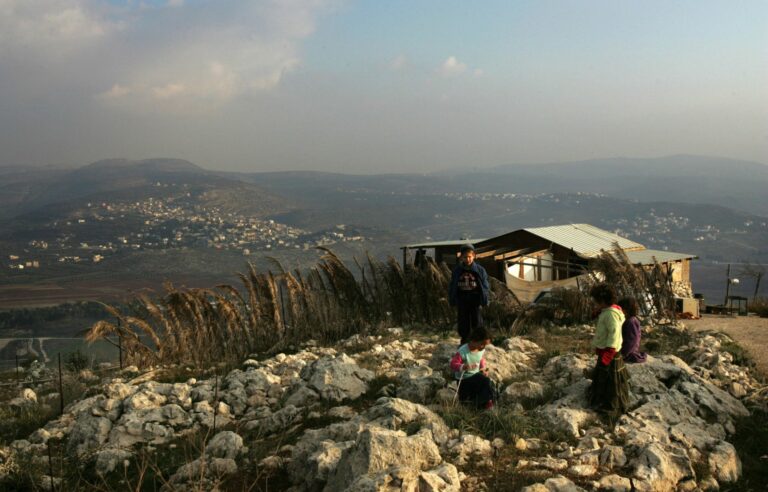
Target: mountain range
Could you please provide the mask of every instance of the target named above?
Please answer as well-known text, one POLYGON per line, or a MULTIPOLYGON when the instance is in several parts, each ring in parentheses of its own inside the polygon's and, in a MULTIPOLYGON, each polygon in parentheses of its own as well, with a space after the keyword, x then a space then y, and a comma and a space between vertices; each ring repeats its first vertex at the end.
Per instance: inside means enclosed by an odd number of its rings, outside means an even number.
MULTIPOLYGON (((66 235, 62 223, 82 215, 91 202, 135 202, 172 197, 182 204, 276 222, 311 233, 347 226, 366 231, 364 248, 380 255, 396 254, 403 242, 485 237, 524 227, 583 222, 620 233, 653 248, 674 250, 699 255, 701 266, 715 262, 768 262, 768 165, 720 158, 682 155, 650 159, 621 158, 533 165, 516 164, 484 169, 457 169, 431 173, 361 175, 302 171, 244 173, 211 171, 180 159, 103 160, 78 168, 48 167, 0 167, 0 258, 35 238, 46 237, 45 231, 59 223, 49 237, 66 235)), ((114 274, 110 267, 142 272, 141 264, 150 261, 155 276, 187 271, 191 262, 200 265, 196 272, 211 270, 212 275, 229 274, 239 261, 236 255, 221 263, 202 249, 199 262, 191 251, 176 255, 139 251, 115 257, 112 263, 90 267, 114 274)), ((124 223, 88 223, 87 237, 109 239, 128 234, 142 224, 127 216, 124 223)), ((279 257, 279 250, 268 253, 279 257)))

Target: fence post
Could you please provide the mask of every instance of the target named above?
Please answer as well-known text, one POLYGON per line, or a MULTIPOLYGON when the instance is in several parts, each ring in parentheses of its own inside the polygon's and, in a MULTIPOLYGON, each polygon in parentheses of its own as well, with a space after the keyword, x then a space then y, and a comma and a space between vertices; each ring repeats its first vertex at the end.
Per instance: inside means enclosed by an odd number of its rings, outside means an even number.
POLYGON ((60 414, 63 414, 64 406, 63 384, 62 373, 61 358, 61 354, 59 351, 58 356, 58 365, 59 383, 60 405, 60 414))
POLYGON ((49 467, 50 489, 52 492, 55 491, 55 487, 53 474, 52 455, 51 451, 50 438, 47 444, 48 463, 49 467))
POLYGON ((122 371, 123 368, 123 357, 122 342, 122 338, 120 334, 118 332, 118 341, 119 361, 119 366, 122 371))
POLYGON ((215 434, 216 428, 216 418, 217 416, 219 403, 218 398, 218 371, 215 371, 215 393, 214 398, 213 421, 213 434, 215 434))
POLYGON ((20 375, 19 366, 18 353, 15 353, 15 364, 16 378, 17 386, 20 382, 20 375))

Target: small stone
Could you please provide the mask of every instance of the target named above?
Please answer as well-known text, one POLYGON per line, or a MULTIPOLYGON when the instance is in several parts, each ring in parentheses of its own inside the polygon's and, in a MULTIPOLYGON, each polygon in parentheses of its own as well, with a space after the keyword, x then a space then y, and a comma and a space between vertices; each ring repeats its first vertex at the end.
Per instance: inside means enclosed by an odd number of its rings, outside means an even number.
POLYGON ((574 465, 568 468, 568 474, 579 477, 588 477, 594 475, 597 471, 595 467, 591 465, 584 464, 580 465, 574 465))
POLYGON ((601 478, 598 483, 598 490, 602 491, 619 492, 630 492, 632 489, 632 484, 629 479, 615 474, 608 475, 601 478))
POLYGON ((677 485, 677 492, 693 492, 698 489, 698 485, 695 479, 691 479, 681 481, 677 485))
POLYGON ((713 477, 708 477, 703 479, 699 483, 699 488, 704 492, 716 492, 720 490, 719 484, 717 480, 713 477))

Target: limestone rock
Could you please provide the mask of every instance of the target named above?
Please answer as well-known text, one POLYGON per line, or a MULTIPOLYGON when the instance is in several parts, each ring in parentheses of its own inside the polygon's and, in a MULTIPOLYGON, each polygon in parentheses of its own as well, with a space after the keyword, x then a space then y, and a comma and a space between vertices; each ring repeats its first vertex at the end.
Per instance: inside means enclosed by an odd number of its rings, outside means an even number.
POLYGON ((92 451, 96 450, 106 442, 112 427, 112 423, 108 418, 93 416, 83 412, 78 418, 69 436, 69 440, 67 446, 68 452, 81 457, 92 451))
POLYGON ((373 372, 362 368, 350 357, 345 354, 336 357, 327 356, 317 360, 301 371, 301 377, 307 382, 308 386, 316 391, 322 400, 334 402, 341 402, 345 400, 355 400, 368 390, 368 381, 374 378, 373 372))
POLYGON ((520 492, 584 492, 584 489, 576 485, 570 480, 563 476, 559 475, 559 476, 547 479, 543 484, 536 484, 522 488, 520 492))
POLYGON ((627 462, 627 458, 623 447, 610 445, 605 445, 599 455, 599 462, 601 466, 604 466, 609 469, 613 469, 615 467, 623 467, 627 462))
POLYGON ((598 483, 598 490, 609 492, 629 492, 633 489, 631 482, 628 478, 613 474, 612 475, 608 475, 601 478, 598 483))
POLYGON ((590 422, 595 420, 597 416, 593 410, 589 409, 586 394, 587 387, 591 384, 589 380, 581 379, 580 381, 568 387, 565 391, 565 396, 553 402, 538 408, 537 411, 543 416, 556 428, 565 431, 575 437, 579 437, 581 428, 590 422))
POLYGON ((430 431, 423 430, 413 436, 408 436, 403 432, 373 427, 369 427, 359 434, 354 445, 344 452, 334 472, 329 478, 327 486, 328 490, 342 490, 354 482, 356 478, 374 474, 381 472, 392 466, 402 466, 418 472, 435 467, 443 461, 430 431))
POLYGON ((713 476, 721 483, 736 482, 742 474, 742 464, 732 444, 722 441, 716 445, 709 455, 708 460, 709 469, 713 476))
POLYGON ((470 434, 464 434, 456 441, 448 444, 449 451, 455 456, 455 464, 463 465, 473 458, 483 458, 491 456, 493 448, 489 440, 470 434))
POLYGON ((115 448, 107 448, 96 453, 96 462, 95 466, 96 472, 100 475, 106 475, 121 467, 133 456, 132 453, 126 450, 115 448))
POLYGON ((459 492, 461 489, 461 485, 458 471, 455 466, 449 463, 445 463, 434 469, 422 472, 419 476, 419 486, 418 490, 421 492, 459 492))
POLYGON ((502 394, 502 399, 510 402, 540 398, 544 395, 544 388, 540 383, 533 381, 524 381, 522 382, 515 382, 506 387, 502 394))
POLYGON ((292 405, 296 407, 305 407, 310 406, 317 402, 320 398, 317 392, 308 387, 306 384, 300 384, 294 389, 284 402, 285 405, 292 405))
POLYGON ((263 435, 269 435, 281 432, 298 422, 302 419, 302 415, 301 410, 292 405, 288 405, 279 410, 262 419, 249 421, 244 428, 249 431, 255 430, 263 435))
POLYGON ((419 428, 430 430, 435 442, 441 445, 448 441, 450 431, 441 417, 425 406, 397 398, 383 397, 376 401, 375 405, 364 412, 363 417, 372 424, 393 430, 403 430, 414 424, 418 424, 419 428))
POLYGON ((485 358, 487 362, 489 370, 489 376, 496 381, 501 381, 509 379, 521 371, 531 370, 528 364, 532 359, 525 353, 515 350, 509 350, 491 345, 485 347, 485 358))
POLYGON ((634 476, 651 484, 655 490, 674 490, 681 479, 695 475, 689 458, 683 449, 665 448, 659 443, 653 443, 644 448, 634 462, 634 476))
POLYGON ((594 366, 594 357, 583 354, 566 354, 551 358, 544 366, 541 372, 541 376, 548 386, 557 389, 569 386, 584 379, 584 372, 594 366))
POLYGON ((207 455, 217 458, 235 459, 243 451, 243 440, 241 436, 231 431, 223 431, 218 433, 210 440, 206 446, 205 451, 207 455))
POLYGON ((445 379, 438 373, 433 373, 433 370, 427 366, 415 366, 402 371, 399 376, 399 385, 397 389, 397 397, 418 403, 427 403, 433 399, 437 391, 445 385, 445 379))

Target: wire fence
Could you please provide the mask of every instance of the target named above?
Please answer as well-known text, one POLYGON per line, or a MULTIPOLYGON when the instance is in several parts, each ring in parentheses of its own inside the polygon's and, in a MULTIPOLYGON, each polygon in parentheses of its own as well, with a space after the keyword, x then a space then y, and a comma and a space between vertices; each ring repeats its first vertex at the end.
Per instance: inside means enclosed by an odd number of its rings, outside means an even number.
POLYGON ((87 343, 83 337, 41 337, 39 338, 12 338, 0 339, 4 353, 13 352, 15 357, 0 359, 0 373, 4 374, 6 381, 0 383, 0 388, 19 387, 36 387, 49 383, 59 383, 60 397, 63 409, 63 395, 61 388, 64 372, 62 365, 74 372, 81 369, 87 369, 96 375, 123 368, 123 355, 122 344, 119 339, 107 339, 94 343, 87 343), (32 348, 36 343, 38 348, 32 348))

